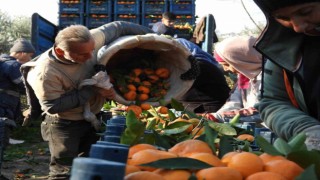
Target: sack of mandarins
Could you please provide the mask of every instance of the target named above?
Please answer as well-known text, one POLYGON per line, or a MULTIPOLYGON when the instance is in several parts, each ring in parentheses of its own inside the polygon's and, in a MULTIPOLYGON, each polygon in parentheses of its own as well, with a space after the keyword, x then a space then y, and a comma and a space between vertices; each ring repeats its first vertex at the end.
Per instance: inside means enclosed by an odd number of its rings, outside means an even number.
POLYGON ((193 57, 189 51, 183 46, 173 39, 164 36, 153 34, 147 34, 145 35, 140 35, 124 36, 101 48, 98 53, 98 58, 99 64, 104 65, 117 92, 116 99, 115 99, 118 103, 126 105, 135 104, 138 102, 144 103, 148 103, 154 106, 160 106, 159 101, 168 104, 172 98, 178 98, 187 92, 193 84, 195 77, 192 77, 193 67, 192 59, 193 57))

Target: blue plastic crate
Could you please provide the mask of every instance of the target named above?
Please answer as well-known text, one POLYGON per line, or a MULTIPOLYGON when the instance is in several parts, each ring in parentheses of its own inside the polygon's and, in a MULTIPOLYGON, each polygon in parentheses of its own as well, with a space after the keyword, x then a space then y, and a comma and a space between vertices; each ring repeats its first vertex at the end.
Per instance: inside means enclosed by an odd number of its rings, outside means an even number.
POLYGON ((114 3, 114 14, 139 14, 140 10, 140 1, 138 0, 115 0, 114 3))
POLYGON ((195 23, 195 16, 191 14, 186 14, 182 15, 176 15, 176 18, 175 25, 183 25, 187 23, 191 24, 189 25, 194 25, 195 23))
POLYGON ((147 27, 152 28, 153 24, 157 22, 161 21, 162 17, 162 15, 145 15, 142 17, 141 24, 147 27))
POLYGON ((162 14, 164 12, 168 11, 167 4, 168 1, 166 0, 142 0, 142 14, 162 14))
POLYGON ((112 13, 112 1, 110 0, 88 0, 86 3, 86 13, 89 14, 107 14, 111 15, 112 13))
POLYGON ((68 26, 70 25, 79 24, 84 25, 83 16, 83 14, 60 14, 59 19, 59 28, 63 28, 68 26))
POLYGON ((174 0, 170 0, 169 3, 169 10, 170 12, 174 12, 176 14, 195 14, 195 0, 184 0, 178 1, 174 0))
POLYGON ((114 21, 125 21, 134 23, 139 24, 140 24, 140 19, 139 15, 133 14, 115 14, 114 17, 114 21))
POLYGON ((91 14, 85 18, 86 23, 85 24, 89 29, 98 27, 110 22, 111 22, 111 16, 108 14, 91 14))
POLYGON ((59 12, 60 14, 71 13, 71 14, 74 13, 84 13, 84 2, 83 4, 82 0, 77 1, 61 0, 59 4, 59 12))

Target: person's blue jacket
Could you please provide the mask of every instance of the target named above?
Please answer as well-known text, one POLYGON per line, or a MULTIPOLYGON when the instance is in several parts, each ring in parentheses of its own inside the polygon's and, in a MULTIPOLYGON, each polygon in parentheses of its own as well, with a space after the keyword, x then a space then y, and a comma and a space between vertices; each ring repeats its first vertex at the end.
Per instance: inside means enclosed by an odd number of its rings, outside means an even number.
POLYGON ((10 56, 6 54, 4 54, 0 56, 0 117, 5 117, 13 120, 16 119, 18 114, 20 114, 20 94, 24 94, 25 92, 24 83, 23 85, 22 76, 20 70, 21 63, 18 62, 15 58, 10 56))

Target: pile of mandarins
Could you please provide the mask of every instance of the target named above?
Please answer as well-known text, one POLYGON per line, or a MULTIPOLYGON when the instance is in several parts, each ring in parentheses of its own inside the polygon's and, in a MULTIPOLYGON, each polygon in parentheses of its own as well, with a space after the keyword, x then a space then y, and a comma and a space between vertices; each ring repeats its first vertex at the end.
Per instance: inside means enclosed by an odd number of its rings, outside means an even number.
POLYGON ((249 152, 230 152, 225 154, 220 160, 211 149, 208 144, 202 141, 193 139, 180 142, 175 145, 167 151, 158 149, 154 146, 149 144, 137 144, 130 147, 128 157, 125 180, 147 179, 158 180, 187 180, 194 173, 198 180, 213 180, 217 179, 222 180, 284 180, 292 180, 304 171, 304 169, 294 162, 289 160, 282 156, 273 156, 266 153, 259 155, 249 152), (185 157, 197 159, 213 166, 209 168, 193 171, 186 169, 173 170, 167 169, 157 169, 153 167, 139 166, 139 165, 162 159, 170 158, 174 158, 176 157, 185 157))
MULTIPOLYGON (((161 67, 162 68, 151 69, 153 68, 135 68, 131 70, 125 75, 123 75, 124 79, 121 82, 114 79, 113 82, 120 92, 120 93, 126 100, 131 101, 136 101, 143 102, 149 100, 156 102, 165 96, 167 92, 170 87, 168 80, 170 73, 169 69, 161 67)), ((112 73, 111 76, 112 78, 112 73)))

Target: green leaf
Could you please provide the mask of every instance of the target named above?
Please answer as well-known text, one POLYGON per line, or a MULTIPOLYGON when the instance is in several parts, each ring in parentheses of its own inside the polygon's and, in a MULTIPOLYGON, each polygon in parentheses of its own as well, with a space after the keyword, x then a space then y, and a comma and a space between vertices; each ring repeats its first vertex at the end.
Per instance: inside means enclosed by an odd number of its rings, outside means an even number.
POLYGON ((292 151, 307 150, 307 148, 305 144, 306 137, 305 133, 299 133, 299 134, 293 137, 288 143, 291 147, 292 149, 292 151))
POLYGON ((205 121, 204 123, 205 133, 206 135, 205 142, 207 142, 207 143, 211 148, 213 152, 216 152, 217 151, 215 145, 215 141, 218 136, 218 135, 217 131, 215 131, 208 125, 208 121, 205 121))
POLYGON ((276 148, 263 137, 259 135, 255 137, 256 144, 265 152, 271 155, 279 155, 283 156, 283 154, 279 152, 276 148))
POLYGON ((138 143, 140 139, 143 135, 145 130, 145 124, 138 119, 137 118, 135 114, 131 109, 127 114, 126 119, 126 128, 124 132, 121 136, 120 142, 123 144, 133 145, 134 144, 138 143))
POLYGON ((286 156, 293 150, 290 149, 292 149, 290 145, 287 142, 280 138, 277 138, 274 143, 273 145, 278 151, 286 156))
POLYGON ((170 121, 172 121, 176 119, 177 119, 177 118, 173 112, 169 109, 168 112, 169 117, 170 121))
POLYGON ((158 168, 169 169, 182 169, 195 170, 207 168, 213 167, 212 166, 206 163, 199 160, 190 158, 183 157, 179 157, 177 158, 173 158, 163 159, 141 165, 141 166, 145 166, 158 168))
POLYGON ((171 107, 177 111, 184 111, 185 108, 184 107, 182 103, 180 102, 179 102, 173 98, 171 100, 171 107))
POLYGON ((313 164, 320 165, 320 152, 316 150, 308 151, 309 150, 305 150, 301 151, 298 151, 292 152, 288 154, 287 159, 288 159, 295 162, 301 166, 303 168, 305 168, 313 164))
POLYGON ((236 114, 230 121, 229 124, 233 126, 237 124, 239 122, 240 118, 240 114, 236 114))
POLYGON ((148 119, 147 123, 146 130, 150 130, 154 129, 155 125, 156 125, 157 121, 155 117, 154 117, 150 119, 148 119))
POLYGON ((169 143, 173 140, 171 140, 170 137, 163 135, 161 135, 156 132, 154 132, 155 144, 156 145, 164 148, 167 149, 171 148, 173 146, 169 143))
POLYGON ((319 178, 318 176, 317 178, 316 169, 315 165, 311 165, 305 169, 299 176, 294 179, 297 180, 318 180, 319 178))
POLYGON ((236 130, 228 124, 226 123, 218 123, 211 121, 207 121, 210 127, 212 128, 219 133, 223 135, 227 135, 232 136, 237 135, 236 130))
POLYGON ((234 151, 233 141, 234 141, 232 136, 225 136, 225 135, 220 137, 219 148, 219 153, 218 157, 221 159, 226 153, 234 151))
POLYGON ((177 122, 173 123, 168 126, 164 129, 163 130, 163 134, 169 135, 174 134, 178 134, 184 132, 191 126, 192 126, 192 124, 187 122, 177 122))

